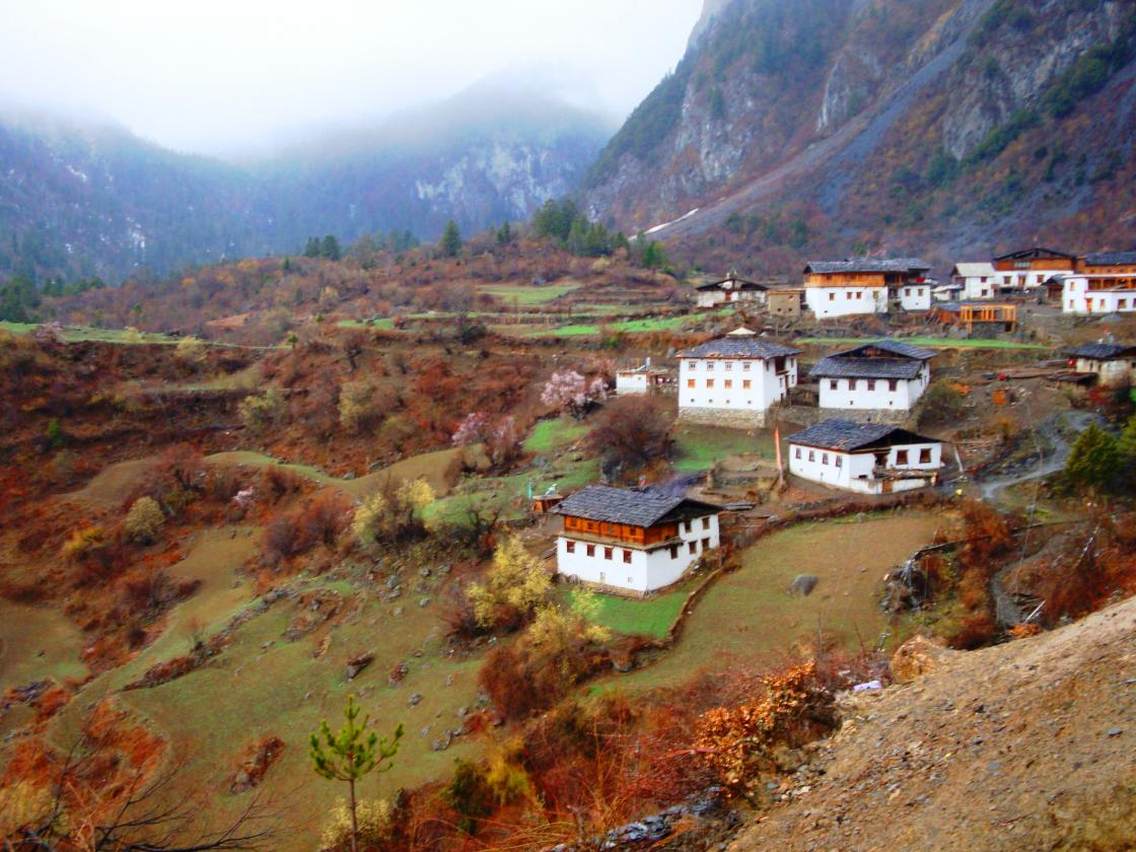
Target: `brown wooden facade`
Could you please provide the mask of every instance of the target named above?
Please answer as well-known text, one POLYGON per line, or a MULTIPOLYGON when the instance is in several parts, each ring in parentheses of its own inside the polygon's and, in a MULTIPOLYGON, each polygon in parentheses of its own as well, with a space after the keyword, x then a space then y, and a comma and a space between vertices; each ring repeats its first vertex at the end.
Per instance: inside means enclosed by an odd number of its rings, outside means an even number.
POLYGON ((663 523, 647 528, 625 524, 597 521, 569 515, 564 517, 564 529, 566 533, 577 533, 645 546, 669 540, 678 537, 678 521, 663 523))
POLYGON ((806 287, 876 287, 899 286, 913 279, 903 272, 847 272, 825 273, 810 272, 805 275, 804 282, 806 287))

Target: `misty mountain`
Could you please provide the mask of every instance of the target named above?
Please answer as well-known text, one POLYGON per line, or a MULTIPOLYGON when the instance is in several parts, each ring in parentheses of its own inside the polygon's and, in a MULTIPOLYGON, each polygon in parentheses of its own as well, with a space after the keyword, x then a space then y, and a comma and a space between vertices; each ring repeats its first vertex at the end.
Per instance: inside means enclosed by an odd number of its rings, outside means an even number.
POLYGON ((605 119, 548 98, 488 87, 474 87, 449 101, 393 117, 377 126, 331 132, 266 161, 237 165, 165 150, 110 124, 0 113, 0 278, 16 274, 119 279, 144 267, 160 274, 187 264, 300 250, 308 235, 334 234, 345 242, 376 231, 409 230, 424 239, 434 239, 451 217, 468 233, 509 220, 525 219, 545 200, 571 192, 613 129, 605 119))
POLYGON ((1136 12, 1131 2, 1111 0, 729 0, 709 0, 680 63, 634 111, 601 153, 585 180, 584 202, 591 213, 630 232, 683 218, 657 233, 689 259, 718 269, 737 264, 751 272, 792 270, 806 254, 875 250, 926 255, 943 262, 962 255, 985 258, 992 249, 1041 242, 1083 250, 1136 245, 1131 192, 1136 115, 1136 12))

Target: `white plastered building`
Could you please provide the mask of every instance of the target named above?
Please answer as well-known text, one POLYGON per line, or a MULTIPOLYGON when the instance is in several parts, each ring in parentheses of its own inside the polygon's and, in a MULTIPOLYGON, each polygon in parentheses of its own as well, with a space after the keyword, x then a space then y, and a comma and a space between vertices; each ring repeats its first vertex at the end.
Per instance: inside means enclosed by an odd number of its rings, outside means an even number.
POLYGON ((694 562, 720 545, 719 507, 705 502, 646 489, 622 489, 603 486, 590 486, 563 500, 554 511, 564 517, 564 525, 556 544, 557 573, 575 581, 636 594, 644 594, 671 585, 681 579, 694 562))
POLYGON ((967 300, 993 299, 998 293, 998 280, 993 264, 989 262, 959 262, 952 268, 951 281, 962 288, 957 298, 967 300))
POLYGON ((881 340, 827 356, 813 367, 809 375, 818 382, 818 404, 820 408, 841 411, 910 411, 930 383, 930 360, 935 356, 934 352, 897 341, 881 340))
POLYGON ((864 494, 883 494, 917 489, 936 484, 942 465, 942 442, 894 426, 853 422, 839 419, 829 419, 789 437, 789 472, 802 479, 836 488, 864 494))

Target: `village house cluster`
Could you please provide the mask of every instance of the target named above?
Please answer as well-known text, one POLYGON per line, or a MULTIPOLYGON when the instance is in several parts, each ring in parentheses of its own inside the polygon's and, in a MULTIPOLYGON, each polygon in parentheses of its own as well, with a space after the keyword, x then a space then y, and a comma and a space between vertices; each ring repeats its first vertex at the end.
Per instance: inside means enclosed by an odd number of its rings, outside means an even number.
MULTIPOLYGON (((675 394, 680 420, 723 427, 758 428, 768 425, 773 409, 792 405, 808 426, 787 436, 784 466, 778 449, 778 471, 821 486, 864 495, 883 495, 938 485, 944 466, 944 443, 904 427, 931 382, 934 351, 889 338, 830 352, 808 370, 804 396, 794 399, 801 381, 800 350, 744 328, 677 353, 678 372, 645 363, 616 371, 616 394, 675 394)), ((734 306, 778 320, 795 319, 809 311, 816 320, 839 320, 854 316, 920 313, 961 327, 969 332, 998 333, 1016 328, 1018 305, 1033 299, 1059 304, 1065 314, 1121 313, 1136 310, 1136 252, 1112 252, 1079 256, 1033 247, 980 262, 957 262, 947 284, 929 277, 931 266, 918 258, 862 258, 808 263, 801 288, 747 280, 735 273, 696 288, 696 305, 706 310, 734 306)), ((673 584, 720 542, 720 506, 649 488, 626 489, 592 485, 568 497, 546 495, 533 501, 535 509, 557 513, 564 521, 556 546, 557 571, 571 580, 634 594, 646 594, 673 584)), ((1104 340, 1065 351, 1072 371, 1105 385, 1121 385, 1136 379, 1136 346, 1104 340)))

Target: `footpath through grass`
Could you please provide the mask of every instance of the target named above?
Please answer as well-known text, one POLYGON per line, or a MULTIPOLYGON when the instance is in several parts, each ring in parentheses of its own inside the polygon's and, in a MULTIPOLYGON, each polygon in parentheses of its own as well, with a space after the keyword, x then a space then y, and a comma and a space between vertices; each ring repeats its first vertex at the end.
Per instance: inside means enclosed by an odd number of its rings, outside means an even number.
MULTIPOLYGON (((928 348, 935 348, 1023 350, 1044 350, 1050 348, 1045 345, 997 339, 959 339, 924 336, 891 338, 890 340, 928 348)), ((809 345, 824 345, 831 344, 856 346, 880 341, 881 338, 835 337, 804 337, 796 340, 797 343, 809 345)))

